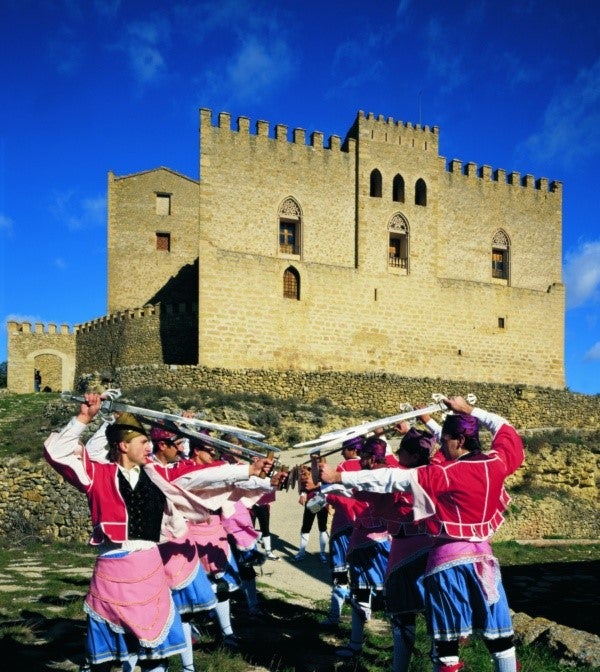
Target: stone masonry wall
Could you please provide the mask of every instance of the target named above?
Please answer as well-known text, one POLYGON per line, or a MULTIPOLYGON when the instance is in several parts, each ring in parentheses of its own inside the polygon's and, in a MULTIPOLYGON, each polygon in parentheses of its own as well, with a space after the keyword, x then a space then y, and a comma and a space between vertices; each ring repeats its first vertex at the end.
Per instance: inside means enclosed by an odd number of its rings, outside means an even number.
POLYGON ((123 311, 77 326, 76 330, 77 346, 77 375, 91 371, 107 373, 112 378, 116 367, 127 366, 142 362, 148 365, 191 363, 196 362, 197 324, 197 307, 192 305, 181 304, 177 306, 148 305, 135 310, 123 311))
POLYGON ((325 145, 322 133, 294 129, 288 141, 288 127, 259 120, 252 134, 248 117, 239 117, 236 124, 223 112, 214 124, 210 110, 201 110, 199 294, 199 364, 212 367, 322 371, 386 371, 409 377, 444 376, 459 380, 562 387, 564 383, 564 288, 561 277, 562 185, 490 168, 453 160, 448 167, 438 152, 439 131, 360 114, 343 144, 333 135, 325 145), (280 207, 288 199, 293 199, 300 213, 298 254, 279 251, 280 207), (409 224, 409 269, 388 266, 389 227, 399 215, 409 224), (509 278, 492 279, 491 256, 494 236, 501 230, 509 242, 509 278), (283 297, 283 276, 291 266, 300 278, 300 300, 283 297), (392 182, 396 174, 405 176, 406 191, 403 203, 392 199, 392 182), (370 173, 376 168, 382 173, 382 197, 370 196, 370 173), (415 203, 416 180, 426 180, 426 205, 415 203))
MULTIPOLYGON (((495 536, 494 540, 552 538, 583 539, 600 539, 600 517, 597 510, 600 464, 600 450, 577 446, 577 461, 567 465, 563 461, 560 465, 562 470, 559 479, 556 473, 556 461, 539 452, 527 455, 526 463, 508 483, 509 492, 527 479, 532 486, 547 488, 546 496, 531 497, 518 492, 511 493, 513 498, 505 523, 495 536)), ((0 534, 41 537, 51 539, 88 541, 91 531, 86 497, 63 480, 51 467, 42 461, 34 463, 20 458, 15 458, 0 466, 0 534)))
POLYGON ((30 323, 8 321, 8 371, 7 388, 13 393, 29 393, 34 391, 34 373, 37 368, 42 375, 42 389, 48 386, 53 392, 72 388, 75 372, 75 334, 69 331, 68 325, 61 325, 36 323, 33 332, 30 323))
MULTIPOLYGON (((107 288, 109 313, 126 310, 163 300, 160 294, 168 284, 175 282, 183 270, 191 266, 198 257, 198 182, 166 168, 160 168, 127 176, 118 177, 109 172, 108 181, 108 270, 107 288), (157 249, 157 235, 168 235, 170 240, 169 249, 157 249), (161 197, 169 201, 170 209, 164 213, 156 202, 161 197)), ((193 302, 197 303, 197 286, 190 287, 193 302)), ((175 299, 170 296, 170 301, 187 301, 189 297, 175 299)))
POLYGON ((117 382, 125 392, 136 387, 156 385, 168 390, 183 389, 205 389, 236 393, 246 392, 263 393, 278 398, 294 397, 311 401, 327 397, 333 402, 356 411, 375 409, 384 417, 395 414, 402 403, 429 404, 433 394, 442 393, 447 395, 475 393, 481 407, 488 408, 506 417, 521 429, 559 428, 600 429, 600 395, 593 396, 534 386, 467 382, 441 378, 411 378, 385 373, 361 373, 284 371, 248 369, 234 370, 197 366, 133 366, 117 370, 117 382))

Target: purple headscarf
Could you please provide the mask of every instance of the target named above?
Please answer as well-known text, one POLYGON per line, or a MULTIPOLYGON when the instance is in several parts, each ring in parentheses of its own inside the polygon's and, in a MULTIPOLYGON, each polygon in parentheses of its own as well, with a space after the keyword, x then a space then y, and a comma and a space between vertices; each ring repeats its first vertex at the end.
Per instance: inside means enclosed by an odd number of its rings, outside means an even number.
POLYGON ((370 437, 359 450, 360 457, 371 456, 376 460, 385 460, 386 450, 386 443, 382 439, 375 437, 370 437))
POLYGON ((360 450, 363 444, 364 440, 362 436, 358 436, 347 440, 342 443, 342 449, 348 449, 356 451, 360 450))
POLYGON ((425 456, 429 456, 435 446, 436 440, 434 436, 428 432, 418 430, 412 427, 403 437, 399 446, 400 450, 404 450, 411 455, 421 453, 425 456))
POLYGON ((479 426, 477 418, 469 414, 457 413, 453 413, 446 416, 442 429, 442 433, 453 435, 460 434, 475 439, 479 440, 479 426))

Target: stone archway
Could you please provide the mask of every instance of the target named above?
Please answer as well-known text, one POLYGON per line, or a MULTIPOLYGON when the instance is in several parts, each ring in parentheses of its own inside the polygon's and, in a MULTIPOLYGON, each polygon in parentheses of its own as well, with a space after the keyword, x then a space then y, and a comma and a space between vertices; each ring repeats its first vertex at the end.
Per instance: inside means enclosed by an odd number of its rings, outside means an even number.
POLYGON ((39 370, 41 375, 41 384, 40 391, 47 391, 58 392, 71 389, 73 385, 74 369, 74 363, 69 356, 56 350, 47 349, 30 352, 27 358, 28 363, 30 385, 28 385, 30 391, 34 391, 34 375, 36 370, 39 370))

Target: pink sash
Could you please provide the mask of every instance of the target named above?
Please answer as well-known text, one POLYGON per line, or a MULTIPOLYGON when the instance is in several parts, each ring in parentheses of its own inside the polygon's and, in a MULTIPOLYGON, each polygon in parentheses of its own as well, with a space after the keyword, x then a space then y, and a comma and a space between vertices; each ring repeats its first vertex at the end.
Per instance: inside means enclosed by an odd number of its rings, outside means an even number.
POLYGON ((235 502, 235 510, 233 514, 227 517, 223 516, 221 522, 226 533, 231 535, 234 538, 236 546, 239 550, 250 550, 256 545, 256 541, 260 536, 259 532, 254 529, 253 523, 248 509, 240 502, 235 502))
POLYGON ((194 580, 199 562, 197 547, 189 532, 186 536, 177 540, 160 544, 158 548, 163 562, 169 586, 172 589, 182 589, 194 580))
POLYGON ((87 613, 106 622, 117 632, 131 631, 139 640, 143 647, 155 648, 164 641, 172 625, 175 612, 162 560, 158 548, 154 547, 147 550, 135 551, 119 557, 99 556, 96 561, 88 595, 85 597, 84 608, 87 613))
POLYGON ((226 565, 231 551, 226 534, 221 523, 219 516, 212 514, 205 523, 194 524, 190 524, 189 528, 191 537, 195 542, 197 546, 199 559, 207 574, 222 572, 226 565))
POLYGON ((490 543, 486 541, 471 542, 463 541, 452 541, 448 542, 438 541, 429 553, 425 576, 456 566, 466 564, 473 564, 475 572, 483 593, 488 604, 495 604, 499 599, 498 585, 500 581, 500 570, 498 561, 493 555, 490 543))
POLYGON ((416 535, 399 538, 392 538, 390 553, 386 570, 386 576, 388 576, 401 567, 411 562, 424 554, 429 552, 432 546, 432 539, 426 535, 416 535))

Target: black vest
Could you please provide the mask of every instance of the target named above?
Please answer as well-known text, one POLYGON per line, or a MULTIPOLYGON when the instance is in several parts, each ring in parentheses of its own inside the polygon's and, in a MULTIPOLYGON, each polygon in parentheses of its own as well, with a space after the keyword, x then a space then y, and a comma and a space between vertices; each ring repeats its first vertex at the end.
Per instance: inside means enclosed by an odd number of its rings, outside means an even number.
POLYGON ((164 494, 150 479, 142 467, 136 489, 132 489, 130 484, 120 470, 118 472, 119 490, 125 502, 128 514, 128 540, 140 539, 158 542, 160 539, 160 533, 166 498, 164 494))

